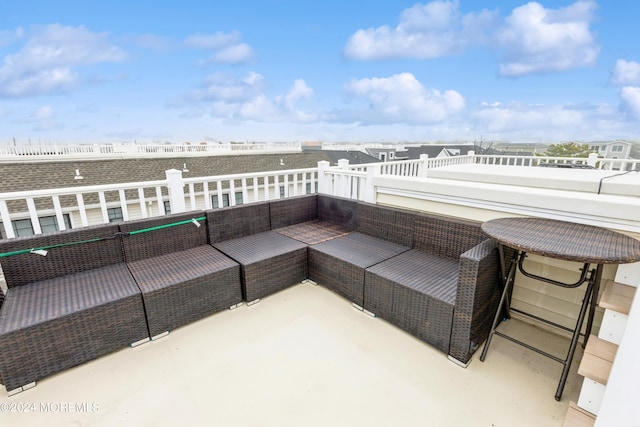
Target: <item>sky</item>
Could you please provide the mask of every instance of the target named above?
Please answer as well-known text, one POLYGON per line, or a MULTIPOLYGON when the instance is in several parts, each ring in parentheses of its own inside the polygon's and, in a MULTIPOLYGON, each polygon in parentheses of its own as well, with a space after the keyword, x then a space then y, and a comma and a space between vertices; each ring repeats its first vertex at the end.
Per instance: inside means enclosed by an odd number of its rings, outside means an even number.
POLYGON ((382 1, 237 0, 233 2, 182 0, 178 2, 26 0, 20 2, 4 1, 0 3, 0 145, 126 143, 160 143, 253 141, 266 142, 373 142, 502 141, 550 143, 640 138, 640 2, 611 0, 541 1, 484 0, 382 1))

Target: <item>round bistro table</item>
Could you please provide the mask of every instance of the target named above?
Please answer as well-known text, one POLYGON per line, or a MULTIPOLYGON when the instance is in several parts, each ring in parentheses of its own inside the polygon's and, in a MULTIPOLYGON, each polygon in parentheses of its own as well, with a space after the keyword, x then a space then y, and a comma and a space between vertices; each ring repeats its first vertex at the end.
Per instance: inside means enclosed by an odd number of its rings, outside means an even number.
POLYGON ((503 290, 490 332, 480 358, 484 361, 493 336, 498 335, 556 361, 564 366, 555 396, 555 400, 560 400, 575 351, 586 313, 589 310, 584 341, 585 345, 591 331, 604 264, 619 264, 640 261, 640 241, 620 233, 599 227, 556 220, 540 218, 520 217, 516 218, 501 218, 488 221, 482 225, 483 232, 499 243, 503 290), (587 283, 587 288, 574 330, 520 310, 510 307, 509 292, 513 288, 515 274, 518 269, 526 277, 567 288, 575 288, 587 283), (509 318, 510 310, 572 333, 571 343, 565 359, 560 358, 496 330, 501 318, 509 318), (522 264, 528 253, 583 264, 580 277, 575 283, 566 283, 527 272, 522 264), (505 246, 514 250, 507 270, 504 253, 505 246), (595 269, 590 268, 595 264, 595 269))

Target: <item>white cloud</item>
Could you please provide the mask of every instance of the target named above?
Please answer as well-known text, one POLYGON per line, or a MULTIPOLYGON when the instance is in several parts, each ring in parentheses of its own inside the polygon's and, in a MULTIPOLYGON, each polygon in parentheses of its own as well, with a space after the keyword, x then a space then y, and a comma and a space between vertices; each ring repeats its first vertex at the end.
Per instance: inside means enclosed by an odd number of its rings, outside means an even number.
POLYGON ((368 78, 352 81, 345 86, 346 92, 354 97, 367 99, 369 105, 369 109, 345 111, 341 112, 348 120, 356 120, 366 123, 382 122, 424 124, 444 121, 451 116, 462 111, 465 106, 465 98, 455 90, 440 91, 435 89, 429 89, 424 86, 410 73, 401 73, 385 78, 368 78))
MULTIPOLYGON (((507 139, 518 141, 531 141, 550 142, 572 140, 578 140, 589 141, 601 139, 609 139, 617 137, 629 137, 637 133, 637 123, 622 119, 619 109, 609 104, 572 104, 558 105, 510 103, 495 103, 485 102, 480 105, 469 114, 469 122, 476 134, 482 134, 485 138, 494 140, 507 139)), ((640 93, 636 93, 636 105, 640 107, 640 93)))
POLYGON ((27 41, 20 51, 4 57, 0 72, 0 97, 11 97, 32 96, 67 90, 75 86, 79 79, 78 67, 97 63, 122 61, 126 56, 125 52, 109 43, 105 33, 94 33, 82 26, 78 27, 64 26, 57 24, 52 24, 34 31, 27 36, 27 41))
POLYGON ((424 4, 417 4, 401 13, 399 24, 395 28, 385 25, 376 28, 360 29, 349 38, 344 49, 344 54, 348 59, 373 60, 396 58, 410 58, 429 59, 458 53, 470 45, 481 43, 485 40, 487 31, 494 26, 498 13, 484 10, 477 14, 471 13, 464 15, 460 14, 458 1, 448 1, 439 0, 424 4))
POLYGON ((617 60, 611 75, 611 82, 616 85, 627 85, 640 84, 640 63, 633 61, 628 61, 621 59, 617 60))
POLYGON ((254 57, 253 50, 245 43, 240 43, 224 48, 217 52, 210 58, 209 62, 216 63, 238 64, 247 62, 254 57))
POLYGON ((235 77, 219 73, 213 74, 207 78, 203 88, 190 94, 186 99, 192 104, 198 104, 198 108, 191 108, 191 114, 204 111, 199 107, 209 104, 212 116, 216 118, 249 120, 257 122, 278 122, 288 120, 294 122, 306 122, 314 119, 316 115, 303 111, 300 107, 301 101, 310 99, 314 92, 302 79, 296 79, 285 94, 269 97, 265 92, 265 79, 260 73, 251 72, 241 77, 235 77))
POLYGON ((600 50, 589 27, 590 23, 593 19, 592 14, 597 5, 593 0, 580 0, 565 8, 548 9, 536 2, 531 2, 514 9, 510 16, 506 18, 504 26, 497 31, 497 43, 506 51, 505 62, 500 65, 500 74, 504 76, 517 76, 535 73, 566 70, 571 68, 594 65, 600 50))
POLYGON ((241 42, 241 36, 239 32, 223 33, 225 32, 217 32, 213 34, 194 34, 185 39, 184 44, 190 48, 214 51, 214 53, 206 60, 201 61, 202 64, 216 63, 235 64, 245 63, 251 60, 254 56, 253 50, 248 44, 241 42))
POLYGON ((627 86, 620 89, 620 95, 622 99, 623 105, 631 113, 634 118, 640 120, 640 87, 627 86))
POLYGON ((220 49, 239 43, 241 38, 240 33, 236 32, 227 33, 221 32, 217 32, 213 34, 195 34, 190 36, 185 39, 185 44, 187 47, 199 49, 220 49))
POLYGON ((33 130, 38 131, 43 131, 48 130, 54 128, 57 124, 54 111, 51 106, 42 106, 32 112, 28 120, 27 121, 33 124, 33 130))

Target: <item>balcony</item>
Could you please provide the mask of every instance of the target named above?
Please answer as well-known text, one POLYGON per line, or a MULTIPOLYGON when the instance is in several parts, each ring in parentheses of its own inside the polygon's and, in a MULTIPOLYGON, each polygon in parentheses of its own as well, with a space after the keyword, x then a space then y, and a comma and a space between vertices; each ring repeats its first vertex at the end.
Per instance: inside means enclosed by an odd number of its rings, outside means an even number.
MULTIPOLYGON (((12 422, 40 424, 47 416, 47 422, 65 425, 74 422, 108 425, 119 423, 175 424, 177 420, 201 424, 203 419, 234 425, 278 424, 423 425, 426 419, 437 425, 479 424, 561 425, 569 400, 578 400, 582 378, 572 372, 561 404, 551 397, 560 368, 553 362, 502 340, 495 340, 486 362, 473 361, 466 370, 451 363, 442 354, 381 320, 370 318, 351 308, 347 301, 323 288, 304 283, 264 299, 260 304, 222 313, 176 330, 166 339, 113 354, 49 378, 36 387, 10 398, 0 397, 1 404, 36 403, 35 414, 0 414, 12 422)), ((109 222, 109 209, 120 208, 123 221, 165 214, 167 205, 174 212, 248 203, 317 192, 479 221, 502 216, 533 215, 603 226, 640 237, 639 212, 640 179, 634 170, 635 162, 607 169, 586 170, 534 168, 515 157, 463 156, 441 160, 431 159, 360 166, 318 164, 318 168, 185 179, 179 171, 167 171, 167 180, 103 187, 48 190, 0 195, 0 213, 6 235, 13 238, 12 221, 29 219, 38 233, 39 218, 52 215, 61 229, 66 228, 64 214, 75 227, 109 222)), ((547 287, 539 288, 519 276, 513 303, 570 325, 580 293, 560 297, 547 287)), ((630 410, 621 391, 638 386, 627 381, 634 365, 624 363, 638 353, 638 346, 629 339, 622 341, 616 362, 598 420, 603 425, 630 410)), ((523 328, 529 334, 562 350, 568 339, 517 319, 508 327, 523 328)), ((571 275, 572 265, 532 257, 533 271, 553 271, 561 277, 571 275)), ((638 273, 612 267, 605 269, 605 279, 638 273)), ((626 331, 637 330, 640 315, 632 309, 626 331)))

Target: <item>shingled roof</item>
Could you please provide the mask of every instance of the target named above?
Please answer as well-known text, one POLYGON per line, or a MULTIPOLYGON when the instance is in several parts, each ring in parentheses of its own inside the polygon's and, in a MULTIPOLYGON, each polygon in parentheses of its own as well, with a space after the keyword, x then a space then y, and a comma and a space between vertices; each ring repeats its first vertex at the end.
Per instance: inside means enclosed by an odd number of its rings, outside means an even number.
POLYGON ((30 163, 0 164, 0 192, 9 192, 55 188, 160 180, 166 178, 165 171, 171 169, 182 170, 185 165, 188 172, 183 173, 183 177, 196 177, 317 167, 318 161, 329 161, 333 166, 340 158, 347 158, 352 164, 376 162, 376 159, 361 153, 342 151, 312 151, 297 153, 249 154, 222 156, 194 157, 155 158, 67 161, 42 161, 30 163), (74 180, 76 168, 81 173, 83 180, 74 180))

